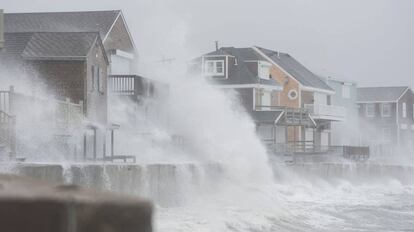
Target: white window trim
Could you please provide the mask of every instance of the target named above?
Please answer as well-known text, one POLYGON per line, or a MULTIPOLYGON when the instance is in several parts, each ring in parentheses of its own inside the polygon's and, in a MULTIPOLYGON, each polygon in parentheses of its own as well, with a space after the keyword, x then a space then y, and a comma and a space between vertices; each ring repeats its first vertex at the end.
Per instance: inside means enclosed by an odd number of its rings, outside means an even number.
POLYGON ((263 61, 258 61, 257 64, 258 75, 260 79, 262 79, 269 80, 270 78, 270 72, 271 64, 269 62, 263 61), (267 70, 267 75, 265 76, 259 75, 261 74, 260 72, 262 67, 266 68, 267 70))
POLYGON ((223 76, 225 75, 225 71, 224 60, 205 60, 204 63, 204 74, 210 76, 223 76), (207 67, 209 63, 213 63, 213 72, 207 72, 207 67), (217 72, 217 63, 221 63, 222 65, 222 70, 221 72, 217 72))
POLYGON ((391 117, 391 108, 392 108, 390 104, 388 103, 382 103, 381 106, 381 116, 384 117, 391 117), (385 114, 384 111, 384 106, 388 106, 389 108, 388 114, 385 114))
POLYGON ((375 117, 375 104, 371 103, 367 104, 366 103, 365 111, 366 111, 365 113, 366 117, 373 118, 371 117, 375 117), (373 106, 373 114, 372 114, 367 113, 369 112, 368 110, 368 106, 373 106))

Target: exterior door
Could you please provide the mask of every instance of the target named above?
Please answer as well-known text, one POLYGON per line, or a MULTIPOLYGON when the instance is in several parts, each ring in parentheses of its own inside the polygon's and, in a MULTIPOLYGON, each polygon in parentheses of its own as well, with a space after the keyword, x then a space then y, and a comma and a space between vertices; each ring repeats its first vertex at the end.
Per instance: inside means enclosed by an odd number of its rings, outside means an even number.
POLYGON ((329 146, 329 132, 327 131, 322 131, 321 134, 321 145, 322 147, 326 147, 329 146))

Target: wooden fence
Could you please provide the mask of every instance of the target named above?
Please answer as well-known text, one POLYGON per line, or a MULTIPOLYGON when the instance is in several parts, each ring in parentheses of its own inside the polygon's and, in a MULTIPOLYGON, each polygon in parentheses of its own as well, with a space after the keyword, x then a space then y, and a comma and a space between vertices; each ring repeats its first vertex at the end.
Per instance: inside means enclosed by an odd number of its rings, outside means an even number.
POLYGON ((73 103, 68 98, 64 101, 54 99, 38 97, 15 92, 13 86, 12 86, 7 90, 0 91, 0 147, 4 147, 10 154, 13 159, 16 152, 16 121, 23 120, 27 120, 37 122, 41 120, 49 125, 56 130, 57 134, 73 128, 79 128, 82 126, 84 113, 83 110, 83 101, 79 102, 79 104, 73 103))

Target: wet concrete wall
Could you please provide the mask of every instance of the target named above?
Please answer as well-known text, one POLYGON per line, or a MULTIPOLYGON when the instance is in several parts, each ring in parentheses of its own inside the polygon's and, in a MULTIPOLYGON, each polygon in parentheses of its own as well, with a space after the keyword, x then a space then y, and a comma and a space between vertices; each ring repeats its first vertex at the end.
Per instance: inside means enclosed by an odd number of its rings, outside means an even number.
MULTIPOLYGON (((0 230, 10 232, 29 232, 33 231, 52 232, 128 232, 137 231, 148 232, 152 231, 152 205, 147 201, 135 197, 123 196, 115 194, 98 192, 71 185, 57 185, 30 178, 0 174, 0 230)), ((55 169, 51 172, 55 174, 55 169)), ((29 169, 32 171, 37 169, 29 169)))

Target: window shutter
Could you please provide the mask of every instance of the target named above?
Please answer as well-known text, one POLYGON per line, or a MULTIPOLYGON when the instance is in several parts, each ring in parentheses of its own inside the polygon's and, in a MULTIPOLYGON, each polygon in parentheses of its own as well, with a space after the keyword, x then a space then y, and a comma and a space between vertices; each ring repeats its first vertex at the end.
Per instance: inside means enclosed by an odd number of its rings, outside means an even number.
POLYGON ((90 92, 93 92, 95 87, 94 88, 95 84, 95 67, 93 64, 91 67, 91 75, 92 73, 91 78, 90 92))
POLYGON ((99 87, 99 92, 103 94, 104 92, 104 84, 105 78, 104 80, 104 75, 102 75, 101 70, 99 67, 98 71, 99 69, 98 73, 98 77, 99 81, 98 82, 99 84, 98 89, 99 87))

